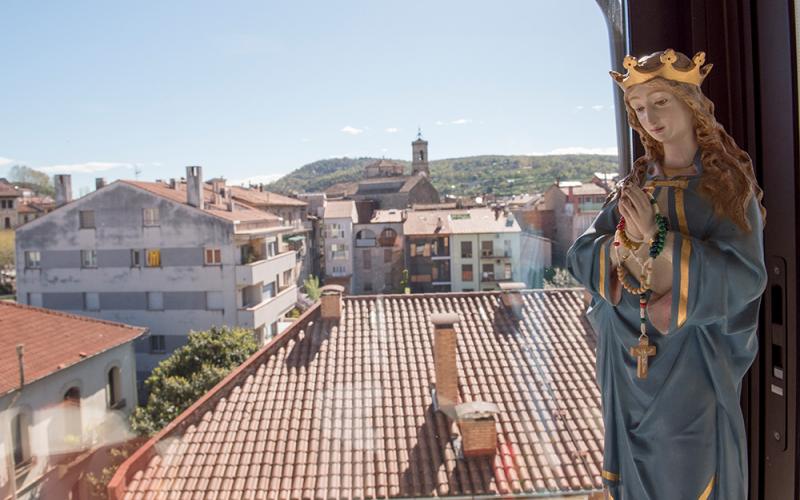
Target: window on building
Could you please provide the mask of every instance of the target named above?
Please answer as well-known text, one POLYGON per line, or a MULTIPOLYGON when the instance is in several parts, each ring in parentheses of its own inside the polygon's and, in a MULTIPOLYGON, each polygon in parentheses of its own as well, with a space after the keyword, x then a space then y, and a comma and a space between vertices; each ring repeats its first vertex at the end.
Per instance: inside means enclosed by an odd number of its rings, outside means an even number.
POLYGON ((13 417, 11 426, 13 453, 13 460, 15 469, 19 469, 29 464, 31 458, 30 449, 29 428, 30 424, 29 419, 29 415, 25 412, 20 411, 13 417))
POLYGON ((461 249, 461 257, 464 258, 472 258, 472 251, 473 253, 472 245, 472 241, 463 241, 460 243, 461 249))
POLYGON ((215 248, 206 248, 205 251, 205 265, 221 265, 221 249, 215 248))
POLYGON ((507 257, 511 257, 512 255, 511 240, 504 240, 504 256, 507 257))
POLYGON ((331 260, 342 259, 348 259, 348 248, 346 244, 331 244, 331 260))
POLYGON ((131 250, 131 267, 141 267, 142 263, 141 256, 141 250, 136 249, 132 249, 134 250, 131 250))
POLYGON ((92 311, 96 311, 100 309, 99 294, 95 292, 85 292, 84 295, 84 306, 86 310, 92 311))
POLYGON ((79 221, 81 229, 90 229, 95 228, 95 212, 92 210, 83 210, 79 212, 79 221))
POLYGON ((113 367, 108 370, 106 383, 107 403, 109 408, 114 409, 119 409, 125 407, 125 401, 122 397, 122 392, 120 371, 119 367, 113 367))
POLYGON ((504 263, 504 278, 507 279, 511 279, 512 277, 512 268, 511 263, 504 263))
POLYGON ((363 250, 362 253, 363 268, 366 270, 370 270, 371 268, 371 251, 369 250, 363 250))
POLYGON ((81 261, 82 267, 87 268, 93 268, 97 267, 97 259, 96 250, 81 250, 81 261))
POLYGON ((382 246, 393 246, 397 236, 397 232, 391 228, 385 228, 380 234, 379 241, 382 246))
POLYGON ((206 291, 206 309, 219 311, 224 310, 224 304, 223 293, 220 291, 206 291))
POLYGON ((27 295, 27 305, 38 307, 42 307, 43 304, 42 299, 42 293, 35 293, 29 292, 27 295))
POLYGON ((9 217, 5 217, 4 222, 4 228, 6 229, 10 229, 11 227, 11 221, 9 217))
POLYGON ((293 285, 292 269, 288 269, 283 272, 283 280, 284 288, 293 285))
POLYGON ((272 257, 278 254, 278 245, 277 241, 271 241, 267 243, 267 253, 268 257, 272 257))
POLYGON ((39 251, 26 251, 24 255, 25 255, 25 267, 30 269, 39 268, 41 260, 41 256, 39 251))
POLYGON ((364 285, 364 291, 373 291, 373 287, 372 282, 365 282, 364 285))
POLYGON ((485 281, 490 281, 494 280, 494 263, 484 263, 482 266, 482 279, 485 281))
POLYGON ((143 208, 143 226, 158 226, 160 223, 160 215, 158 206, 153 208, 143 208))
POLYGON ((166 352, 165 341, 165 335, 150 335, 150 353, 162 353, 166 352))
POLYGON ((481 244, 482 256, 486 257, 487 256, 492 256, 493 254, 493 242, 491 241, 482 241, 481 244))
POLYGON ((473 279, 473 265, 471 264, 462 264, 462 281, 472 281, 473 279))
POLYGON ((146 252, 146 267, 161 267, 161 255, 160 250, 156 249, 147 249, 146 252))
POLYGON ((148 310, 164 310, 163 299, 163 292, 147 292, 147 304, 148 310))
POLYGON ((262 285, 262 300, 266 300, 275 296, 275 282, 269 282, 262 285))
POLYGON ((78 442, 82 441, 82 427, 81 404, 81 390, 77 387, 72 387, 66 391, 63 399, 64 405, 64 413, 63 417, 64 431, 64 435, 73 438, 77 438, 78 442))

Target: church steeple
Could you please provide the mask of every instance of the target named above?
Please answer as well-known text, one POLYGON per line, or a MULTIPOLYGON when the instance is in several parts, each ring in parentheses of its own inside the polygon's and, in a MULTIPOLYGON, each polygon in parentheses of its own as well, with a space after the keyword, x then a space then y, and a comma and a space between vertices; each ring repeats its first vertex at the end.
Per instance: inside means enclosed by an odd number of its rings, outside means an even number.
POLYGON ((430 178, 430 173, 428 163, 428 142, 422 139, 421 130, 418 129, 417 139, 412 142, 412 175, 422 174, 430 178))

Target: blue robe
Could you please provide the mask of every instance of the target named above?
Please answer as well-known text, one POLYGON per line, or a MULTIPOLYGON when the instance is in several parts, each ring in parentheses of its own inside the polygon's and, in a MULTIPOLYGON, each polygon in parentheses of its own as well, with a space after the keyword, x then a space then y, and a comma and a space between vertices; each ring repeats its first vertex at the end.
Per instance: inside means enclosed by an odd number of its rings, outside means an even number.
MULTIPOLYGON (((756 335, 759 307, 766 280, 762 241, 763 219, 754 195, 746 213, 752 229, 745 232, 729 218, 715 215, 712 205, 696 191, 703 171, 699 151, 694 160, 698 175, 669 178, 648 173, 645 181, 656 186, 654 194, 673 234, 673 289, 647 308, 655 319, 660 306, 661 321, 647 319, 647 332, 658 353, 649 359, 649 376, 645 379, 636 378, 636 361, 628 350, 639 342, 639 297, 620 289, 610 258, 615 227, 619 219, 616 200, 606 205, 590 227, 567 251, 568 269, 594 296, 586 316, 600 336, 597 349, 597 379, 601 390, 605 435, 603 480, 615 500, 666 500, 703 499, 744 500, 747 496, 747 439, 739 402, 742 379, 755 358, 758 346, 756 335)), ((628 274, 630 284, 639 284, 628 274)))

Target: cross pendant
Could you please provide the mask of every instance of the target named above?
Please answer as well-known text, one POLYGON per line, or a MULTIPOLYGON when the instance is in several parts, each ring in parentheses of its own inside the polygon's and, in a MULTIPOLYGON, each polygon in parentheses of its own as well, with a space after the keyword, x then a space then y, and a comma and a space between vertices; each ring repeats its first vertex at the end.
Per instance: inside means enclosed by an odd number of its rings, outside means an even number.
POLYGON ((649 345, 649 340, 646 336, 640 338, 638 345, 630 348, 630 354, 637 359, 637 377, 641 379, 647 378, 648 372, 648 357, 655 356, 656 354, 656 346, 652 345, 649 345))

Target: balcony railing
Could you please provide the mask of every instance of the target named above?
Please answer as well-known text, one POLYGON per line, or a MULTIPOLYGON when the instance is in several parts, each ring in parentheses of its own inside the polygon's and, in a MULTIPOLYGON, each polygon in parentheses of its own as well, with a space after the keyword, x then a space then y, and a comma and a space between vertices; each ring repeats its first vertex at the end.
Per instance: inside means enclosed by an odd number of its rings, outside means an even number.
POLYGON ((238 309, 238 326, 249 328, 258 328, 262 326, 269 326, 275 321, 284 313, 291 309, 296 304, 297 298, 297 286, 291 285, 284 290, 272 297, 264 299, 261 303, 244 308, 238 309))
POLYGON ((281 274, 285 271, 293 268, 296 263, 295 251, 289 250, 269 258, 242 265, 237 265, 235 270, 237 286, 247 286, 262 282, 268 282, 273 280, 277 274, 281 274))

